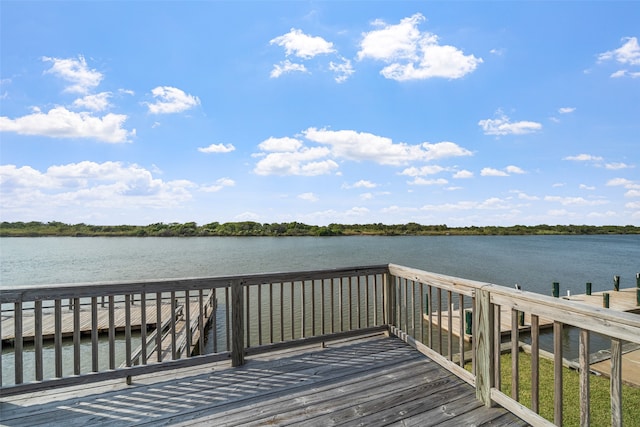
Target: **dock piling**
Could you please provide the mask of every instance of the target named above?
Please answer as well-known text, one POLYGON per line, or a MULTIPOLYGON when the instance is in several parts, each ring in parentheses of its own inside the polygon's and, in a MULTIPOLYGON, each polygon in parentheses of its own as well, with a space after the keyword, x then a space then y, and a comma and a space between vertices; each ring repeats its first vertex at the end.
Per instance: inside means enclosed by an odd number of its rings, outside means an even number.
POLYGON ((592 295, 592 284, 591 282, 587 282, 586 285, 586 295, 592 295))
POLYGON ((614 278, 614 291, 619 291, 620 285, 620 277, 619 275, 615 275, 614 278))
POLYGON ((610 297, 609 293, 603 293, 603 307, 605 308, 609 308, 610 302, 610 297))
POLYGON ((553 282, 553 295, 555 298, 559 298, 559 282, 553 282))

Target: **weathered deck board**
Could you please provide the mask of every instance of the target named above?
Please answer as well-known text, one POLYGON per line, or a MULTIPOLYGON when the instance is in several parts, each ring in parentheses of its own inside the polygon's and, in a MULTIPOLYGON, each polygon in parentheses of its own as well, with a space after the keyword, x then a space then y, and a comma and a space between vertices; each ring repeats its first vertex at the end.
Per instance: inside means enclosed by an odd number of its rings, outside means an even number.
POLYGON ((133 385, 127 387, 123 382, 109 382, 89 388, 76 387, 53 394, 39 393, 5 398, 0 404, 0 418, 4 425, 61 425, 70 426, 108 423, 112 425, 285 425, 321 425, 358 424, 377 425, 398 422, 426 425, 449 422, 453 425, 467 425, 491 421, 492 425, 509 425, 522 426, 526 424, 502 408, 485 408, 475 398, 473 388, 398 339, 379 336, 363 339, 333 343, 327 348, 302 348, 248 358, 245 366, 231 369, 228 362, 159 375, 135 377, 133 385))

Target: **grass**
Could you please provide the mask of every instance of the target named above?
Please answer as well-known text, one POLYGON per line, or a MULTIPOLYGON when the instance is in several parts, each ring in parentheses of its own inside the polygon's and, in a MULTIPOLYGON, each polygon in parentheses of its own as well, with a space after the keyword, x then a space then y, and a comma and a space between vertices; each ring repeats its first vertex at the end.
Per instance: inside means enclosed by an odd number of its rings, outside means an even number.
MULTIPOLYGON (((592 426, 604 426, 611 425, 610 397, 610 383, 609 378, 593 375, 590 378, 590 390, 591 404, 590 413, 592 426)), ((579 372, 563 367, 563 426, 580 426, 579 372)), ((553 362, 546 359, 540 358, 539 399, 539 412, 541 416, 553 422, 554 382, 554 375, 553 362)), ((622 396, 623 422, 625 426, 640 426, 640 387, 634 387, 623 384, 622 396)), ((519 403, 531 408, 531 356, 520 351, 519 356, 519 403)), ((507 395, 511 396, 511 354, 503 354, 501 358, 501 391, 507 395)), ((470 369, 469 363, 466 369, 470 369)))

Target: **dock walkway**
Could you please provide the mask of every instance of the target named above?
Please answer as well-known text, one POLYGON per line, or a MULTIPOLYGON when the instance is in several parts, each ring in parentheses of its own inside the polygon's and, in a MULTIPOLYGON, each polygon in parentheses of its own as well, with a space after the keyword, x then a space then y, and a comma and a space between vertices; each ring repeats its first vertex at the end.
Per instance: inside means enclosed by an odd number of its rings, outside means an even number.
POLYGON ((397 338, 378 335, 349 341, 331 342, 327 348, 316 346, 285 350, 251 357, 243 367, 231 368, 226 361, 200 367, 136 377, 132 386, 126 386, 123 381, 110 381, 60 389, 55 394, 44 392, 27 394, 4 398, 0 403, 0 418, 5 426, 65 425, 78 426, 107 424, 112 425, 296 425, 315 426, 338 425, 381 425, 394 424, 427 426, 431 425, 448 426, 491 424, 497 426, 523 426, 527 424, 501 407, 486 407, 476 399, 474 388, 397 338))

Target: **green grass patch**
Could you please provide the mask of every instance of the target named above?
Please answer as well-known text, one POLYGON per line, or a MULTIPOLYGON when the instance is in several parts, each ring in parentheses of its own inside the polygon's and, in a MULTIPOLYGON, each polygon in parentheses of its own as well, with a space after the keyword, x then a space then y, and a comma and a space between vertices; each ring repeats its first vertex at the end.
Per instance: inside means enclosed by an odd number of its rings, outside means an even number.
MULTIPOLYGON (((590 375, 590 392, 591 402, 590 413, 592 426, 602 426, 611 425, 610 394, 610 382, 608 378, 602 376, 590 375)), ((579 372, 568 368, 563 368, 563 426, 580 426, 580 420, 579 372)), ((541 416, 553 422, 554 414, 554 370, 552 361, 540 357, 539 378, 539 408, 541 416)), ((622 396, 623 422, 625 426, 640 426, 640 388, 623 384, 622 396)), ((531 358, 529 354, 519 352, 519 403, 531 409, 531 358)), ((511 361, 511 354, 503 354, 501 358, 501 391, 511 397, 511 380, 512 376, 511 361)), ((470 363, 465 368, 470 369, 470 363)))

